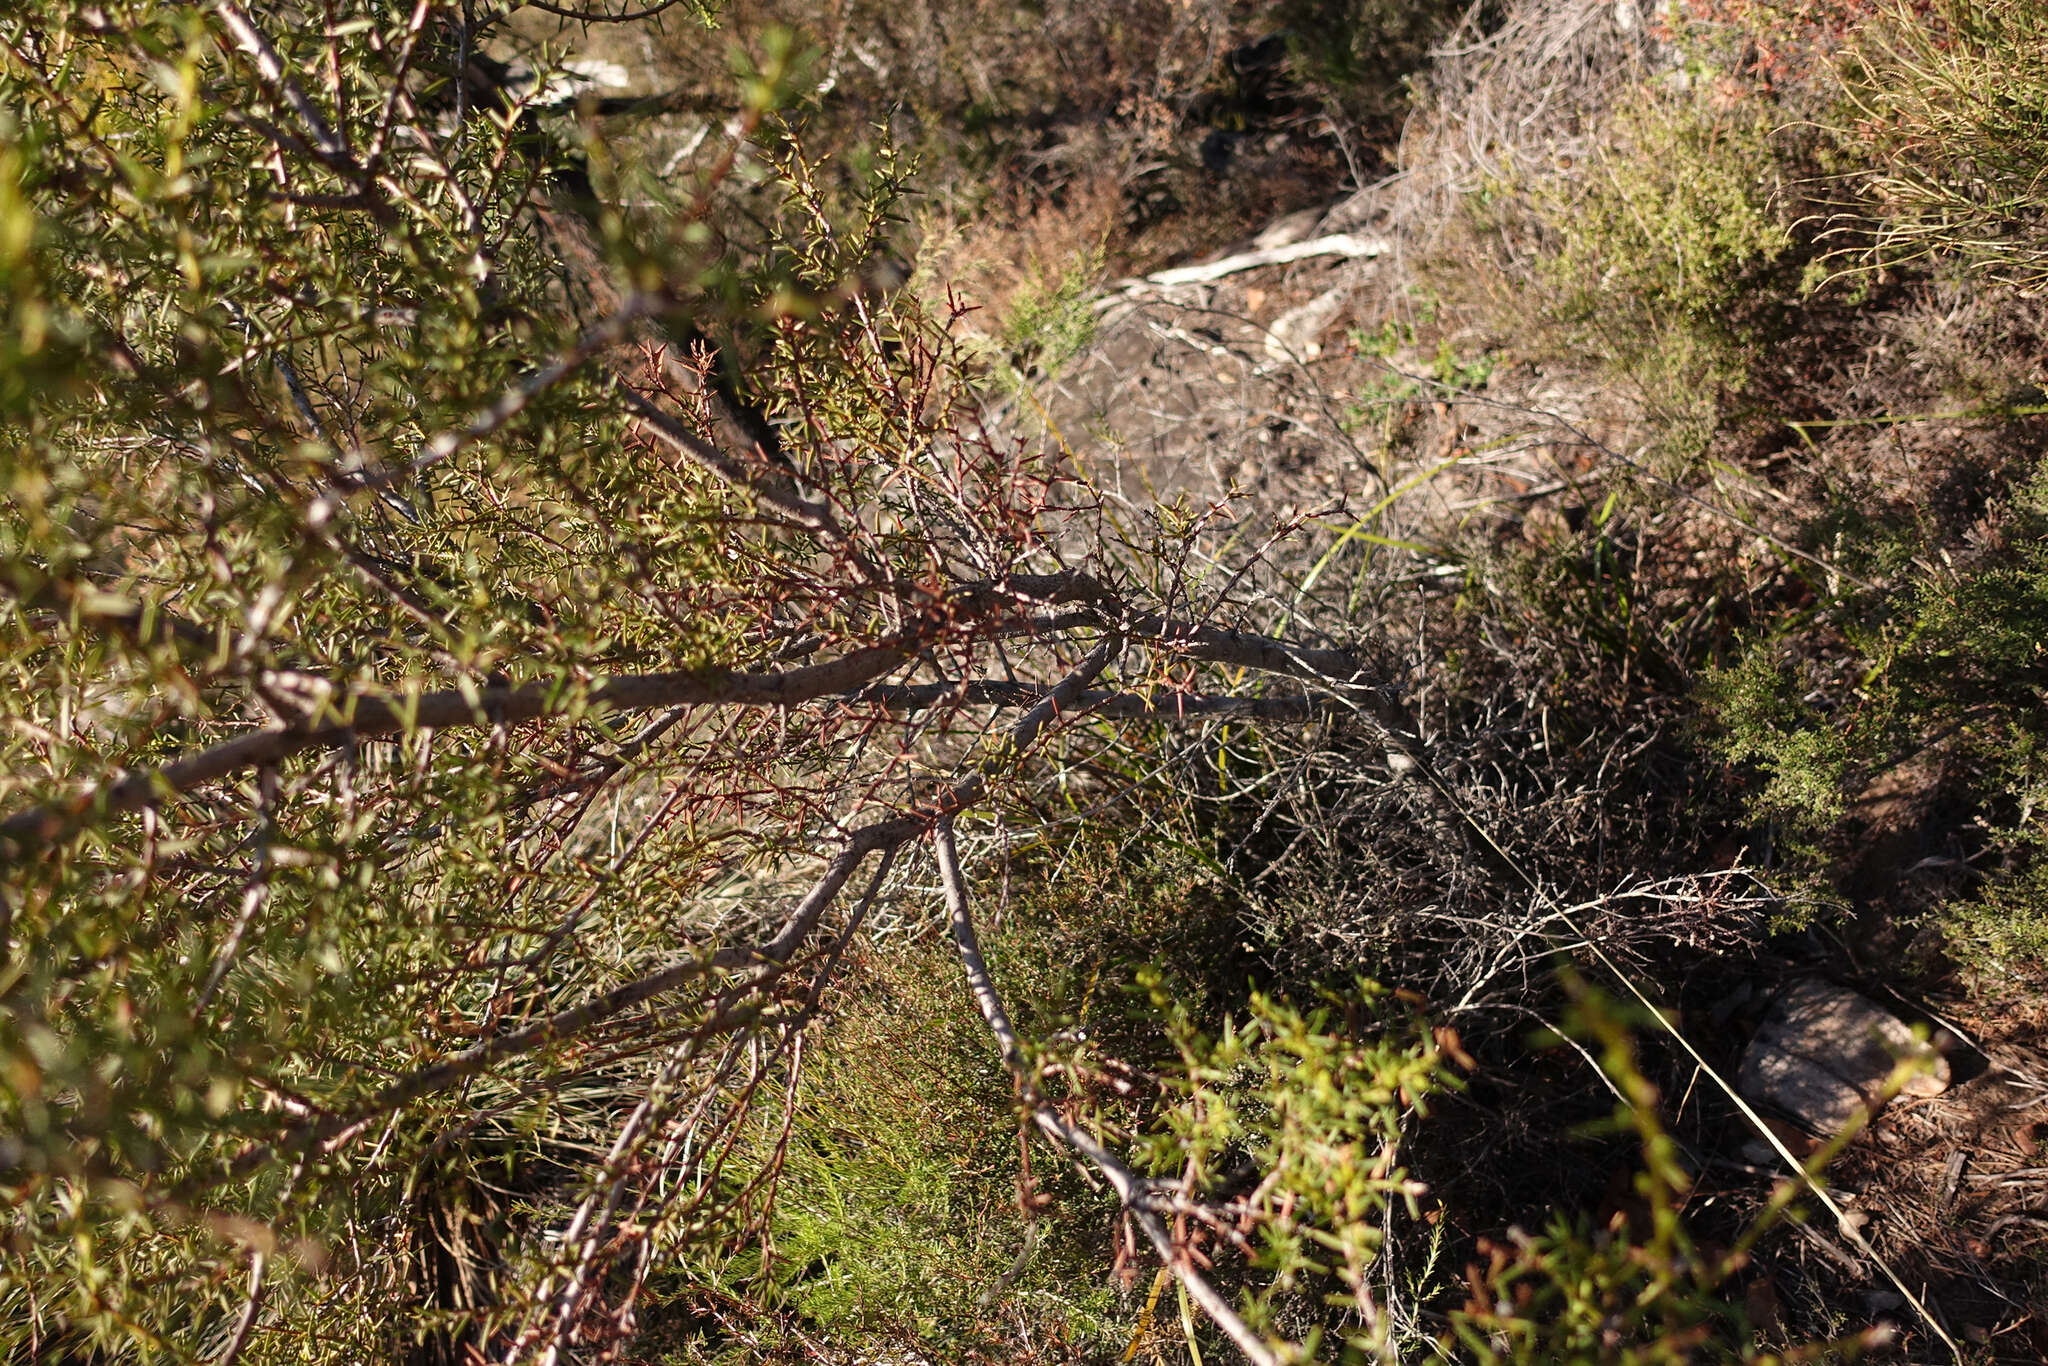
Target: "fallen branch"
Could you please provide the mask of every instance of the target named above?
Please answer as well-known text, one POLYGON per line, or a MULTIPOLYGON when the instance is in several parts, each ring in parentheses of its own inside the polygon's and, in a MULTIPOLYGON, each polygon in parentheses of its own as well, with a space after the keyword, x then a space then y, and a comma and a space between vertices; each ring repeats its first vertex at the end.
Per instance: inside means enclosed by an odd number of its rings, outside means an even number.
POLYGON ((1348 233, 1339 233, 1292 244, 1237 254, 1212 262, 1169 269, 1140 278, 1119 282, 1114 293, 1097 302, 1098 311, 1137 295, 1180 286, 1207 283, 1253 269, 1324 256, 1338 256, 1350 259, 1374 258, 1393 250, 1389 238, 1367 238, 1348 233))
POLYGON ((1255 1366, 1279 1366, 1280 1358, 1174 1244, 1168 1225, 1155 1208, 1155 1185, 1110 1153, 1091 1132, 1065 1119, 1037 1090, 1019 1039, 990 976, 981 952, 954 841, 950 818, 935 827, 934 844, 951 921, 954 944, 975 1003, 999 1045, 1000 1052, 1037 1127, 1050 1138, 1084 1155, 1104 1176, 1145 1233, 1165 1266, 1176 1276, 1192 1298, 1255 1366))

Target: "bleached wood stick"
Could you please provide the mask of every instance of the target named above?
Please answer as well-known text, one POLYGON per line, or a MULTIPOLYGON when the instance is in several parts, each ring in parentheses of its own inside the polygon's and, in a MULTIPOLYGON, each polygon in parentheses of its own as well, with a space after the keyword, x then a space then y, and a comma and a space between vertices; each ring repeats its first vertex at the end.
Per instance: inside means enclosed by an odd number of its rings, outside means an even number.
POLYGON ((1352 259, 1376 257, 1393 249, 1389 239, 1361 237, 1350 233, 1338 233, 1282 246, 1232 255, 1213 262, 1168 269, 1141 278, 1122 281, 1115 292, 1097 304, 1098 309, 1137 294, 1184 285, 1207 283, 1244 271, 1321 256, 1340 256, 1352 259))
POLYGON ((1106 1149, 1091 1131, 1067 1118, 1036 1089, 1021 1042, 990 975, 980 947, 949 817, 939 822, 934 831, 934 844, 957 953, 976 1005, 997 1042, 1005 1066, 1011 1072, 1034 1122, 1048 1137, 1079 1152, 1103 1174, 1153 1246, 1162 1263, 1178 1278, 1189 1294, 1254 1366, 1280 1366, 1281 1358, 1233 1308, 1226 1297, 1195 1268, 1191 1258, 1175 1246, 1169 1228, 1152 1205, 1153 1184, 1106 1149))

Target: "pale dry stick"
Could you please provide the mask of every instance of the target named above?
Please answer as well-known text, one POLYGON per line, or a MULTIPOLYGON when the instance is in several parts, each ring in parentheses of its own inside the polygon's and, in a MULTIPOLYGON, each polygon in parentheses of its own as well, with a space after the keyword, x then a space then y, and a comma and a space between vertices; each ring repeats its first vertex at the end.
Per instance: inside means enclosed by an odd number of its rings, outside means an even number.
POLYGON ((934 846, 951 920, 954 945, 975 1004, 996 1039, 1004 1065, 1010 1071, 1036 1126, 1049 1138, 1082 1154, 1102 1173, 1153 1246, 1157 1254, 1206 1313, 1255 1366, 1280 1366, 1281 1359, 1237 1313, 1223 1296, 1174 1245, 1171 1230, 1153 1207, 1154 1183, 1135 1172, 1109 1151, 1087 1130, 1062 1118, 1036 1087, 1019 1039, 986 966, 979 944, 954 840, 950 817, 934 829, 934 846))
POLYGON ((1169 269, 1137 279, 1120 282, 1117 293, 1098 301, 1093 307, 1099 312, 1150 290, 1212 282, 1243 271, 1323 256, 1339 256, 1355 260, 1383 255, 1393 248, 1385 238, 1366 238, 1345 232, 1283 246, 1233 255, 1214 262, 1169 269))
POLYGON ((268 1257, 264 1251, 257 1250, 251 1253, 249 1285, 244 1304, 229 1338, 216 1362, 216 1366, 233 1366, 248 1341, 263 1301, 265 1289, 265 1274, 268 1257))

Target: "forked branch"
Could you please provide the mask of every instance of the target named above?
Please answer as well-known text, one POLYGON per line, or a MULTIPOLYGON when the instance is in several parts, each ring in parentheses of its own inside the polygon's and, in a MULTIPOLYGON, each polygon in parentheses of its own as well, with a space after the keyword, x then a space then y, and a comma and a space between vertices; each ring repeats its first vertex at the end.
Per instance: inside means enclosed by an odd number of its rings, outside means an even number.
POLYGON ((934 845, 951 922, 954 945, 976 1006, 995 1037, 1004 1062, 1035 1125, 1054 1142, 1076 1150, 1103 1174, 1164 1263, 1185 1287, 1189 1295, 1255 1366, 1280 1366, 1280 1358, 1174 1243, 1169 1227, 1156 1208, 1158 1193, 1153 1182, 1137 1173, 1106 1149, 1089 1130, 1064 1118, 1038 1090, 1018 1036, 989 973, 980 948, 950 818, 935 828, 934 845))

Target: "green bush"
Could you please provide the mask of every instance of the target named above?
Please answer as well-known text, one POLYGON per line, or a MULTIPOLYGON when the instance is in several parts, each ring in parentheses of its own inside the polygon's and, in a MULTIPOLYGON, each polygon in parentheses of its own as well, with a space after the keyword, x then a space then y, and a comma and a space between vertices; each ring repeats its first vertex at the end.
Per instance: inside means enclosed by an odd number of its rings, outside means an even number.
POLYGON ((1094 340, 1099 322, 1092 292, 1100 277, 1104 258, 1098 245, 1055 269, 1041 263, 1011 298, 1000 332, 1007 351, 1002 372, 1005 383, 1014 387, 1033 374, 1050 379, 1094 340))
POLYGON ((1583 346, 1633 380, 1656 417, 1701 439, 1711 427, 1717 391, 1742 387, 1757 339, 1760 302, 1787 290, 1781 265, 1795 244, 1781 208, 1789 170, 1773 135, 1773 113, 1753 100, 1718 109, 1703 89, 1683 93, 1648 93, 1616 114, 1608 145, 1584 163, 1549 177, 1531 191, 1532 206, 1544 225, 1550 246, 1539 270, 1551 317, 1571 343, 1583 346))
POLYGON ((1393 1345, 1393 1325, 1374 1293, 1384 1226, 1393 1218, 1416 1219, 1423 1188, 1401 1166, 1407 1131, 1427 1114, 1427 1100, 1447 1080, 1438 1046, 1419 1020, 1404 1024, 1392 994, 1364 981, 1307 1009, 1254 993, 1241 1020, 1228 1020, 1213 1039, 1200 1032, 1151 976, 1145 979, 1181 1055, 1167 1085, 1174 1098, 1146 1143, 1146 1163, 1161 1176, 1183 1175, 1193 1188, 1214 1194, 1253 1185, 1225 1208, 1236 1221, 1246 1283, 1243 1301, 1248 1322, 1287 1329, 1291 1319, 1310 1321, 1300 1351, 1312 1359, 1327 1334, 1348 1351, 1380 1354, 1393 1345))
POLYGON ((1447 289, 1477 299, 1495 333, 1523 353, 1593 362, 1625 382, 1655 425, 1659 448, 1684 461, 1699 453, 1717 426, 1725 396, 1744 387, 1757 351, 1781 326, 1785 302, 1797 293, 1803 251, 1795 228, 1797 182, 1809 173, 1810 151, 1777 129, 1778 110, 1759 94, 1724 100, 1711 66, 1634 89, 1608 114, 1590 148, 1490 178, 1462 202, 1463 227, 1479 250, 1481 261, 1440 260, 1434 269, 1447 289))
POLYGON ((1639 308, 1627 321, 1662 315, 1720 339, 1732 350, 1738 338, 1717 332, 1755 294, 1761 272, 1779 261, 1793 241, 1775 211, 1785 172, 1773 143, 1770 111, 1747 102, 1717 111, 1704 95, 1651 95, 1626 108, 1615 118, 1613 149, 1570 177, 1559 176, 1545 183, 1537 198, 1557 247, 1546 268, 1563 291, 1560 314, 1620 347, 1642 346, 1646 340, 1609 314, 1616 300, 1634 300, 1639 308))
POLYGON ((1751 641, 1730 665, 1708 671, 1701 693, 1719 729, 1714 743, 1725 760, 1755 767, 1764 784, 1750 799, 1754 815, 1777 824, 1810 874, 1827 862, 1817 843, 1841 831, 1852 800, 1910 756, 1938 743, 1977 776, 1978 817, 2007 864, 1977 899, 1952 903, 1947 912, 1953 946, 1966 958, 2024 958, 2047 961, 2048 887, 2040 867, 2042 792, 2048 785, 2048 718, 2040 703, 2048 678, 2048 466, 1993 501, 1983 523, 1991 533, 1969 558, 1926 552, 1902 562, 1904 583, 1887 591, 1851 594, 1837 611, 1835 632, 1822 632, 1807 623, 1783 636, 1751 641), (1788 654, 1817 652, 1811 668, 1788 665, 1788 654))
POLYGON ((1765 775, 1765 787, 1751 801, 1757 816, 1788 824, 1797 835, 1811 836, 1829 830, 1846 812, 1845 778, 1849 754, 1848 740, 1802 699, 1797 675, 1780 662, 1776 648, 1761 644, 1750 649, 1732 666, 1710 672, 1704 684, 1705 701, 1721 726, 1720 751, 1734 764, 1753 764, 1765 775))

